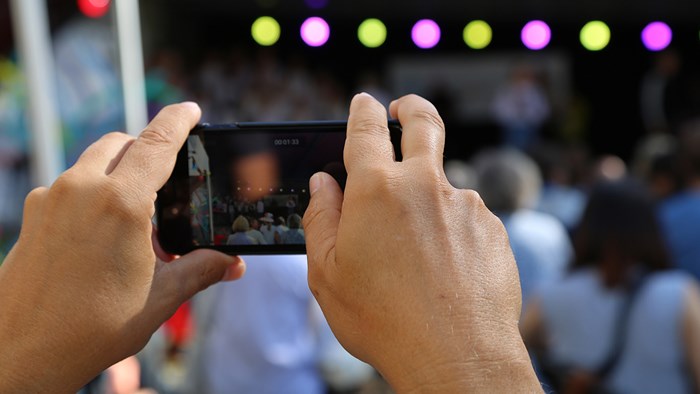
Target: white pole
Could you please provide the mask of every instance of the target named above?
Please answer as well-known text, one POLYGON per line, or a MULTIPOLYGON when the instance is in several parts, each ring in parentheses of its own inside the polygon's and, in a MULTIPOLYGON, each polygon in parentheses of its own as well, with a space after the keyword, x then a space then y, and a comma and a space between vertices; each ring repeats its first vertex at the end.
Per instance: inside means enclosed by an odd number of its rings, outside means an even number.
POLYGON ((115 0, 114 2, 118 37, 120 62, 126 120, 126 129, 129 134, 137 136, 146 125, 148 121, 142 41, 138 0, 115 0))
POLYGON ((13 29, 24 79, 27 85, 28 100, 28 120, 30 135, 30 154, 32 183, 37 186, 49 186, 65 168, 64 150, 61 137, 60 120, 57 105, 56 76, 50 40, 49 25, 45 0, 11 0, 10 4, 13 29))

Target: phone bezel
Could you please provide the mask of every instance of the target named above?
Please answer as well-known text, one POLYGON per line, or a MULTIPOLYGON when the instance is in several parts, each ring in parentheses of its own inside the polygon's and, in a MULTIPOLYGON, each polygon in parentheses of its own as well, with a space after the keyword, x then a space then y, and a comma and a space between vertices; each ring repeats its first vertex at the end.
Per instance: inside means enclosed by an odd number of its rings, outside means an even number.
MULTIPOLYGON (((185 198, 183 194, 178 198, 176 192, 171 192, 178 182, 189 181, 187 149, 185 144, 178 153, 176 163, 172 173, 168 180, 158 193, 156 201, 156 222, 159 229, 158 238, 161 248, 167 253, 175 255, 182 255, 197 249, 210 249, 217 250, 230 255, 264 255, 287 254, 306 254, 306 244, 245 245, 196 245, 182 241, 184 237, 178 238, 178 231, 184 231, 183 223, 178 223, 164 214, 164 209, 178 203, 188 207, 190 198, 185 198), (174 234, 172 228, 179 224, 182 230, 177 230, 174 234), (159 202, 164 200, 169 202, 165 205, 159 202)), ((295 132, 345 132, 347 128, 347 121, 297 121, 293 122, 242 122, 227 124, 211 124, 205 123, 199 124, 191 130, 190 135, 204 132, 209 133, 252 132, 264 133, 295 132)), ((401 161, 400 143, 402 130, 397 120, 389 120, 388 125, 390 138, 394 146, 396 160, 401 161)), ((181 220, 186 217, 189 223, 189 213, 184 213, 175 219, 181 220)), ((188 239, 192 239, 191 224, 188 224, 189 234, 188 239)), ((192 196, 189 192, 184 195, 192 196)))

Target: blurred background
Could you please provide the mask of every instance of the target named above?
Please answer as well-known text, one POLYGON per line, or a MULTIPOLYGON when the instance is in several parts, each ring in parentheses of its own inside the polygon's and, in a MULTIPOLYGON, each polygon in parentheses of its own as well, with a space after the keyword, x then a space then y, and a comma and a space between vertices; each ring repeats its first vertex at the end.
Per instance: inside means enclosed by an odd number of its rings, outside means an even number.
MULTIPOLYGON (((453 186, 478 189, 489 207, 501 217, 509 233, 523 283, 524 306, 545 287, 560 280, 589 252, 587 243, 575 241, 590 196, 601 182, 627 182, 633 177, 649 197, 667 255, 666 264, 700 278, 700 253, 694 238, 700 236, 700 30, 700 1, 668 0, 562 2, 554 0, 425 1, 253 0, 144 0, 138 1, 148 117, 169 103, 192 99, 203 107, 203 122, 345 119, 351 97, 364 90, 386 104, 403 94, 417 93, 433 101, 446 123, 445 169, 453 186)), ((114 0, 46 0, 58 113, 61 162, 69 167, 87 146, 108 131, 127 129, 114 0)), ((17 27, 8 0, 0 0, 0 263, 18 237, 24 195, 38 182, 30 176, 36 150, 32 149, 25 70, 18 55, 17 27)), ((186 356, 196 324, 188 306, 163 334, 156 348, 141 359, 143 385, 164 392, 183 392, 189 379, 186 356)), ((335 392, 382 392, 387 389, 376 376, 349 360, 347 383, 335 385, 327 373, 322 378, 335 392)), ((626 280, 609 280, 608 288, 625 288, 626 280)), ((589 364, 605 361, 605 348, 589 364)))

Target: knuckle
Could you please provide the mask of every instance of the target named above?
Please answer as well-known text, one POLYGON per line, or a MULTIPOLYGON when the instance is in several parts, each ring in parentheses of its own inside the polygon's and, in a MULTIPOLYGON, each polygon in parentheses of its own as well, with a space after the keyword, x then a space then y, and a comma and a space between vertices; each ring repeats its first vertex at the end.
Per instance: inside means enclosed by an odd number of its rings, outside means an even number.
POLYGON ((77 193, 79 193, 81 189, 85 188, 90 178, 86 177, 81 177, 70 170, 68 170, 59 176, 50 187, 49 194, 58 199, 69 198, 77 193))
POLYGON ((143 143, 156 146, 161 145, 168 144, 171 140, 170 132, 167 126, 161 125, 150 125, 143 130, 139 138, 143 143))
POLYGON ((113 131, 103 135, 101 138, 107 140, 114 140, 118 142, 125 141, 123 142, 129 141, 134 139, 135 138, 123 132, 117 131, 113 131))
POLYGON ((314 198, 307 209, 302 218, 302 226, 309 235, 310 237, 313 233, 316 225, 319 221, 323 215, 329 208, 325 207, 325 208, 314 198))
POLYGON ((420 177, 427 187, 431 187, 434 189, 438 186, 441 188, 445 186, 449 186, 449 184, 446 180, 442 167, 435 166, 431 165, 423 165, 417 170, 420 174, 420 177))
POLYGON ((402 185, 402 178, 400 174, 396 174, 382 166, 376 166, 368 165, 364 170, 355 180, 359 179, 361 183, 362 187, 355 187, 350 190, 346 188, 346 193, 357 196, 363 200, 367 201, 371 201, 375 199, 382 199, 394 193, 396 188, 402 185))
POLYGON ((25 199, 25 209, 31 209, 40 205, 44 200, 48 192, 48 188, 44 187, 37 187, 28 194, 25 199))
POLYGON ((310 263, 308 270, 308 284, 309 288, 316 298, 321 294, 322 294, 325 287, 326 277, 324 271, 316 264, 310 263))
POLYGON ((473 190, 460 190, 464 198, 466 206, 468 207, 470 212, 474 213, 475 217, 478 222, 487 225, 493 232, 494 230, 496 236, 507 239, 507 233, 501 220, 496 215, 491 212, 485 204, 479 193, 473 190))
POLYGON ((413 114, 415 118, 423 122, 427 123, 431 126, 439 130, 444 131, 445 127, 444 123, 442 119, 437 112, 433 109, 417 109, 413 114))
POLYGON ((377 116, 371 115, 356 119, 351 126, 354 130, 363 134, 376 134, 381 132, 386 127, 383 122, 379 120, 377 116))
POLYGON ((463 195, 468 207, 480 209, 486 208, 485 204, 483 200, 478 192, 474 190, 462 190, 461 192, 463 195))
POLYGON ((126 187, 116 182, 104 182, 99 189, 99 197, 104 208, 112 214, 110 215, 117 218, 123 222, 132 223, 145 222, 144 218, 149 216, 148 214, 149 210, 148 206, 139 199, 135 197, 135 194, 128 191, 126 187))

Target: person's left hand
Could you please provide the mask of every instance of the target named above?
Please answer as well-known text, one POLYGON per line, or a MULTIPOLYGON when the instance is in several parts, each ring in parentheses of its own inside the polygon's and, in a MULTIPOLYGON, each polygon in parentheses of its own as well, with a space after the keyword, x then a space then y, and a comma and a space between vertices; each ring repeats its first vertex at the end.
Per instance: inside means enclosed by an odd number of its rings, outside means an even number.
POLYGON ((166 264, 152 244, 152 221, 156 192, 166 181, 173 169, 177 153, 191 129, 200 118, 200 110, 194 102, 168 106, 162 110, 137 139, 118 132, 107 134, 88 148, 74 166, 61 175, 50 188, 37 188, 26 198, 21 235, 0 270, 0 392, 75 392, 101 371, 143 348, 154 331, 173 314, 178 306, 197 292, 223 279, 236 279, 243 275, 245 267, 241 259, 209 250, 198 250, 166 264))

